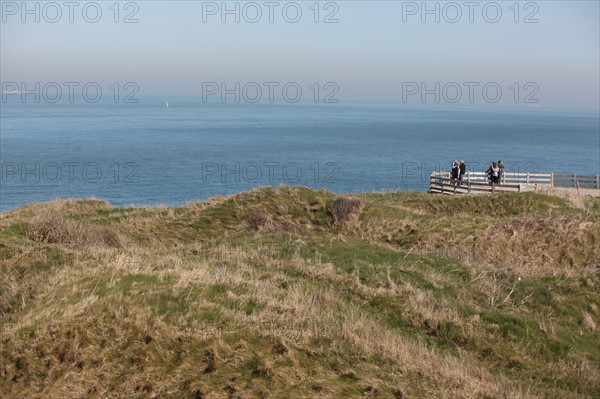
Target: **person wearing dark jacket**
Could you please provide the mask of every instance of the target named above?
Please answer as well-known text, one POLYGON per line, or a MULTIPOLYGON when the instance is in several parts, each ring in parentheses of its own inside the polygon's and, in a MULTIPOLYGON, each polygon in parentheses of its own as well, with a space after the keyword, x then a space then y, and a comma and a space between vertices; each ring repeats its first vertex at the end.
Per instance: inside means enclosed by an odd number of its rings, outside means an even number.
POLYGON ((453 164, 451 171, 451 178, 454 179, 459 179, 460 175, 460 168, 459 163, 458 161, 454 161, 453 164))
POLYGON ((462 159, 459 163, 459 180, 463 181, 463 176, 465 175, 466 171, 466 166, 463 160, 462 159))

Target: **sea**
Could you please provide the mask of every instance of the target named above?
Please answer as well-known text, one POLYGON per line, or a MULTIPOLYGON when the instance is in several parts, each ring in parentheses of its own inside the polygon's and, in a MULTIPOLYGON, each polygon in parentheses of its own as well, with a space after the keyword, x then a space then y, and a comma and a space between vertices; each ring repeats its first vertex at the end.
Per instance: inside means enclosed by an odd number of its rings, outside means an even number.
POLYGON ((492 161, 502 160, 508 172, 600 174, 600 120, 598 111, 582 112, 551 110, 540 108, 507 109, 352 103, 336 104, 209 103, 195 98, 152 98, 130 104, 106 102, 40 103, 7 102, 0 104, 0 211, 6 212, 29 203, 62 198, 100 198, 117 207, 139 205, 177 205, 204 200, 217 195, 228 195, 264 186, 304 186, 341 193, 404 191, 427 191, 431 172, 449 169, 453 160, 464 160, 469 170, 484 171, 492 161))

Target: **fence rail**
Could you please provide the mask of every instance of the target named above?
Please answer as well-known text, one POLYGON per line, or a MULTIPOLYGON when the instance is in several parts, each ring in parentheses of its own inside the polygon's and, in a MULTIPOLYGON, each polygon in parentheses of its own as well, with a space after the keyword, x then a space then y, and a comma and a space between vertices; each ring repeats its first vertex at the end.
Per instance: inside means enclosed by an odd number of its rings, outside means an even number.
POLYGON ((579 175, 575 174, 561 174, 525 173, 507 172, 503 173, 501 180, 499 184, 491 184, 488 178, 488 174, 484 172, 468 172, 464 175, 462 180, 452 179, 449 172, 432 172, 430 179, 430 192, 434 193, 449 194, 460 194, 489 192, 493 193, 498 192, 519 192, 528 187, 538 185, 551 187, 580 189, 591 190, 600 190, 600 176, 579 175))

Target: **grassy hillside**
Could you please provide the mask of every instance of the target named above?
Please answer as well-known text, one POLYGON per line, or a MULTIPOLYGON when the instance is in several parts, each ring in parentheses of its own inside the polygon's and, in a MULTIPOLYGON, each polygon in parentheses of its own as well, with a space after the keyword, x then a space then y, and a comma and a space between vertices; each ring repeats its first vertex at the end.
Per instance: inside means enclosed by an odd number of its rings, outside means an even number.
POLYGON ((5 398, 445 398, 600 398, 600 199, 569 200, 534 194, 458 197, 445 197, 419 193, 370 194, 339 198, 331 193, 300 188, 267 188, 179 207, 114 208, 99 200, 69 200, 30 205, 1 215, 0 244, 0 397, 5 398))

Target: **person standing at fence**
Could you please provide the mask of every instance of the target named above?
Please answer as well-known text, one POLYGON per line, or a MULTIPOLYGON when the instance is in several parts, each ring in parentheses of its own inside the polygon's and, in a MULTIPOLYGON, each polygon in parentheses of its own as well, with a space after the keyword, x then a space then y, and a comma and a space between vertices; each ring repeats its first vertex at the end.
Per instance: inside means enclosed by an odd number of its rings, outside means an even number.
POLYGON ((497 164, 497 165, 499 169, 498 183, 502 184, 504 181, 505 176, 504 173, 504 165, 502 161, 500 159, 497 164))
POLYGON ((459 179, 460 175, 460 167, 458 161, 454 161, 453 164, 451 171, 451 177, 454 181, 455 180, 459 179))
POLYGON ((459 180, 462 181, 464 176, 466 172, 466 166, 463 160, 460 160, 459 165, 459 180))
POLYGON ((490 166, 486 172, 489 178, 490 183, 493 184, 498 184, 499 180, 499 176, 500 170, 497 163, 493 162, 490 166))

